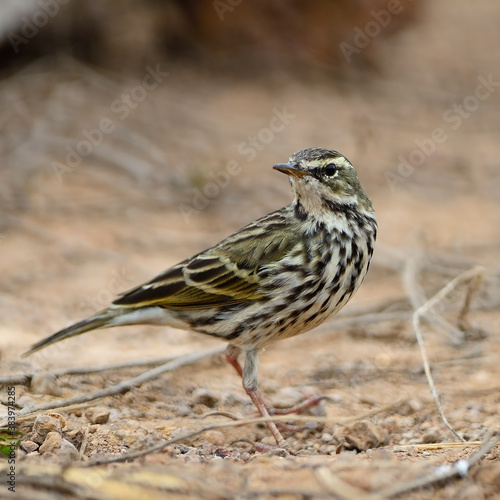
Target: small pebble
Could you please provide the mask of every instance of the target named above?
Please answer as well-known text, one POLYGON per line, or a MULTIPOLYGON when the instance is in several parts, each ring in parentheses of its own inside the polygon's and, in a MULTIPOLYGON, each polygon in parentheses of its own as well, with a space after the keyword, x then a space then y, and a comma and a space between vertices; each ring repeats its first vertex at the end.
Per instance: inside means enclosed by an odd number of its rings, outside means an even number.
POLYGON ((81 428, 77 428, 71 430, 64 433, 66 439, 70 442, 77 448, 81 446, 84 436, 84 432, 81 428))
POLYGON ((438 443, 442 442, 443 438, 443 435, 439 429, 433 428, 435 429, 429 429, 422 437, 422 443, 438 443))
POLYGON ((88 420, 93 424, 103 424, 108 422, 110 414, 110 411, 106 408, 94 408, 87 410, 85 414, 88 420))
POLYGON ((40 446, 39 451, 40 455, 48 454, 52 454, 56 455, 57 459, 65 462, 73 460, 78 460, 79 456, 78 450, 68 441, 62 437, 58 432, 49 432, 43 444, 40 446))
POLYGON ((80 459, 78 450, 74 447, 75 446, 65 439, 63 439, 61 443, 61 448, 59 452, 57 453, 59 457, 63 457, 64 459, 71 460, 76 460, 80 459))
POLYGON ((35 442, 30 440, 25 440, 27 441, 23 441, 20 445, 21 448, 28 453, 31 453, 38 450, 39 448, 39 444, 35 442))
POLYGON ((57 432, 49 432, 47 435, 45 440, 39 449, 39 453, 42 455, 46 453, 54 452, 54 450, 61 448, 62 439, 62 435, 57 432))
POLYGON ((219 448, 217 449, 216 449, 214 453, 214 457, 223 458, 221 459, 232 458, 232 456, 233 456, 231 452, 225 449, 219 448))
POLYGON ((205 440, 214 445, 219 447, 225 444, 226 440, 225 436, 222 432, 214 430, 210 430, 212 431, 208 431, 204 434, 205 440))
POLYGON ((346 449, 351 449, 361 451, 366 451, 367 449, 374 448, 387 444, 389 437, 386 430, 373 424, 373 423, 367 420, 362 420, 349 426, 345 427, 342 433, 346 442, 346 449))
POLYGON ((40 415, 36 418, 30 438, 31 441, 33 441, 39 445, 43 443, 47 435, 51 432, 55 432, 60 434, 65 423, 63 417, 57 414, 51 413, 53 414, 40 415))
POLYGON ((399 414, 402 415, 407 416, 412 415, 417 412, 421 410, 424 406, 421 400, 414 398, 401 405, 399 409, 399 414))
POLYGON ((175 408, 175 412, 177 416, 181 417, 185 417, 191 414, 191 408, 186 404, 180 404, 175 408))
POLYGON ((324 443, 329 443, 333 441, 333 436, 330 434, 326 432, 324 433, 323 433, 321 438, 324 443))

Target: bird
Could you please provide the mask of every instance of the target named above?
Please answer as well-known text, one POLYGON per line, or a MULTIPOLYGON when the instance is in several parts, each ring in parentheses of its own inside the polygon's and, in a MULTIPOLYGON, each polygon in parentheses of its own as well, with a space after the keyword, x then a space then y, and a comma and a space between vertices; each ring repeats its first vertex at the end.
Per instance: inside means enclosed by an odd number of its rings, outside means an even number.
MULTIPOLYGON (((148 324, 163 325, 202 333, 227 342, 226 358, 241 377, 244 390, 263 417, 288 412, 275 410, 265 400, 258 387, 258 354, 271 343, 307 332, 320 324, 343 308, 361 284, 369 268, 377 233, 377 222, 372 203, 362 188, 356 171, 351 162, 339 152, 321 147, 310 147, 292 154, 288 162, 275 164, 274 169, 288 176, 293 194, 291 203, 250 223, 213 246, 182 261, 145 283, 119 295, 107 308, 36 343, 23 356, 29 355, 54 343, 92 330, 127 325, 148 324)), ((280 449, 287 446, 278 426, 280 422, 268 421, 266 424, 280 449)), ((302 408, 314 403, 306 402, 302 408)))

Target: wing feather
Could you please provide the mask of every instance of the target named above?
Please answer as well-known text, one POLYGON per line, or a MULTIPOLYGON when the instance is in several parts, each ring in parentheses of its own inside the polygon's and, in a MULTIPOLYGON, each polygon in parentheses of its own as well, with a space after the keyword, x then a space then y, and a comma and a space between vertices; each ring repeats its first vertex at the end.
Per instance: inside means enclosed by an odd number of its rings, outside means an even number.
POLYGON ((276 217, 276 213, 270 215, 264 231, 261 225, 265 218, 250 224, 217 245, 182 262, 162 273, 149 282, 122 295, 112 303, 117 306, 134 308, 152 306, 187 310, 230 305, 244 302, 260 300, 265 297, 260 288, 260 277, 259 272, 263 266, 269 265, 285 257, 299 242, 295 231, 282 231, 283 219, 276 217), (279 224, 279 229, 274 232, 272 223, 279 224))

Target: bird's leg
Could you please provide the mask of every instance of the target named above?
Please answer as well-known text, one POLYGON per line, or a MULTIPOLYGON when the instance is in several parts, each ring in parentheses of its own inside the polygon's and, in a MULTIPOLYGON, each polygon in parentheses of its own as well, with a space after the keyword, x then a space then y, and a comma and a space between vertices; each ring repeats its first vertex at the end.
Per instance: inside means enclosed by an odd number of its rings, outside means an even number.
POLYGON ((226 359, 235 369, 241 378, 243 377, 243 370, 239 362, 238 357, 241 352, 240 348, 235 346, 229 345, 226 349, 225 354, 226 359))
MULTIPOLYGON (((257 389, 255 397, 251 395, 245 386, 245 390, 252 400, 262 416, 297 414, 298 414, 307 409, 320 403, 324 396, 314 396, 290 408, 280 409, 276 409, 266 402, 261 393, 257 389), (268 412, 264 415, 260 408, 262 404, 268 412), (257 397, 259 399, 259 403, 255 402, 257 397)), ((226 350, 226 359, 235 369, 243 380, 243 369, 238 359, 241 350, 235 346, 229 346, 226 350)), ((278 421, 273 423, 278 429, 294 432, 302 432, 306 427, 291 425, 278 421)))
MULTIPOLYGON (((268 410, 267 405, 262 395, 258 389, 257 380, 257 372, 258 352, 255 348, 245 351, 245 359, 243 370, 238 360, 238 356, 241 351, 238 347, 229 345, 226 351, 226 359, 235 369, 242 378, 243 384, 243 388, 263 417, 267 417, 271 416, 268 410)), ((265 423, 275 439, 278 446, 282 447, 286 446, 286 442, 279 431, 275 422, 270 421, 265 423)))

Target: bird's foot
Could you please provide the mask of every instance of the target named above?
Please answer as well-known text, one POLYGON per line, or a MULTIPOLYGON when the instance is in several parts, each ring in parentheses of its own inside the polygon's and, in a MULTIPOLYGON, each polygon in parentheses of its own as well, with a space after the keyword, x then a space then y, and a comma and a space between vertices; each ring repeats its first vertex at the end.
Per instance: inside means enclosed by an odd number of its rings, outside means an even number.
MULTIPOLYGON (((320 396, 311 397, 292 407, 288 408, 278 409, 273 407, 266 402, 266 408, 271 416, 283 416, 295 414, 299 414, 308 409, 317 405, 324 400, 331 400, 331 398, 327 396, 320 396)), ((276 427, 283 431, 298 432, 302 432, 310 428, 306 426, 300 426, 289 424, 279 421, 275 421, 276 427)))
POLYGON ((270 405, 266 402, 266 407, 270 415, 282 415, 299 414, 307 409, 318 405, 321 401, 325 400, 329 400, 333 401, 333 399, 328 396, 319 395, 311 397, 292 407, 283 409, 279 408, 275 408, 270 405))

